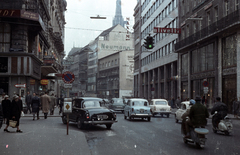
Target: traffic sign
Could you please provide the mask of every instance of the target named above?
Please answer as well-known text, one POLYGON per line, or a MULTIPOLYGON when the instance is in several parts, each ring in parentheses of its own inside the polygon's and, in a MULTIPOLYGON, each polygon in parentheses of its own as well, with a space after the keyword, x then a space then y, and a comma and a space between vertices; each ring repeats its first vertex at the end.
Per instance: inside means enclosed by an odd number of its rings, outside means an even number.
POLYGON ((69 71, 65 71, 67 72, 64 72, 62 76, 62 80, 66 83, 70 84, 71 83, 74 81, 75 77, 73 73, 69 71))
POLYGON ((64 88, 72 88, 72 84, 64 84, 64 88))
POLYGON ((26 84, 16 84, 15 87, 18 88, 26 88, 26 84))
POLYGON ((72 99, 70 98, 65 98, 64 101, 64 105, 63 112, 66 113, 72 113, 72 99))
POLYGON ((208 87, 209 86, 209 82, 208 81, 204 81, 203 84, 204 87, 208 87))
POLYGON ((207 87, 203 87, 203 91, 205 95, 206 94, 209 92, 209 88, 207 87))

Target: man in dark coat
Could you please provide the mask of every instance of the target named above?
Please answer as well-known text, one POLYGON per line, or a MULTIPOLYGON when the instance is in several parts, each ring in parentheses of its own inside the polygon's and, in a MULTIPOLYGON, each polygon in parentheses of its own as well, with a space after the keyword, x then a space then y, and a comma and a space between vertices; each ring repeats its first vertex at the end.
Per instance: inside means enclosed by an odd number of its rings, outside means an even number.
POLYGON ((0 129, 1 129, 3 121, 3 116, 2 103, 0 101, 0 129))
POLYGON ((41 105, 40 104, 40 100, 36 95, 36 93, 33 93, 32 101, 31 106, 32 106, 33 120, 35 120, 35 115, 37 112, 37 119, 39 119, 39 110, 41 105))
POLYGON ((9 132, 7 128, 8 128, 9 124, 9 120, 11 119, 11 102, 8 98, 10 97, 7 95, 5 95, 5 97, 3 101, 2 102, 2 107, 4 120, 6 120, 6 126, 4 130, 4 131, 9 132))
POLYGON ((15 96, 13 101, 12 102, 12 108, 11 115, 13 120, 17 121, 16 128, 17 126, 17 131, 15 132, 22 132, 19 128, 19 123, 21 115, 21 113, 23 110, 22 100, 18 98, 20 97, 19 96, 15 96))
POLYGON ((32 97, 30 93, 31 92, 27 92, 27 94, 25 98, 25 102, 27 105, 27 111, 28 113, 28 109, 31 115, 31 109, 32 97))
POLYGON ((215 112, 216 110, 217 114, 215 114, 212 118, 212 123, 214 128, 217 128, 218 124, 220 121, 220 120, 224 119, 225 116, 227 116, 228 110, 227 105, 220 101, 221 99, 222 98, 218 97, 217 96, 216 101, 211 111, 212 116, 215 112))
POLYGON ((196 103, 192 106, 190 110, 189 117, 193 126, 200 127, 205 127, 207 124, 207 119, 209 116, 209 114, 207 108, 201 104, 201 98, 200 96, 196 96, 196 100, 195 98, 196 103))

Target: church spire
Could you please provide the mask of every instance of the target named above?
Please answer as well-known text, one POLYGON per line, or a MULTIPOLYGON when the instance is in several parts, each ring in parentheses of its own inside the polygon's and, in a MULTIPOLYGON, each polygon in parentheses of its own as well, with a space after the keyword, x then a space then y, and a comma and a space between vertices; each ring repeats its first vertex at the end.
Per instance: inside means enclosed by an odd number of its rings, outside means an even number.
POLYGON ((122 14, 121 4, 121 0, 116 0, 116 7, 115 16, 113 20, 113 25, 111 26, 114 26, 118 24, 119 24, 124 27, 124 26, 126 22, 127 21, 124 21, 122 14))

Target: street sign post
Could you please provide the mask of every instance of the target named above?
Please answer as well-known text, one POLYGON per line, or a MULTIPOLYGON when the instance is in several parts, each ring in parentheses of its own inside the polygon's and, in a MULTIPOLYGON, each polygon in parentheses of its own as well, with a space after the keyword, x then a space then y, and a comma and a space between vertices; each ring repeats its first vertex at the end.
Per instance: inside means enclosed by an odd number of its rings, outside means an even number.
POLYGON ((69 121, 69 113, 72 113, 72 99, 70 98, 64 98, 64 101, 63 112, 67 114, 67 135, 68 135, 69 121))
POLYGON ((209 90, 209 88, 207 87, 203 87, 203 90, 204 94, 207 94, 209 90))
MULTIPOLYGON (((62 78, 63 82, 67 83, 65 84, 70 84, 74 81, 75 77, 73 73, 69 71, 67 71, 62 74, 62 78)), ((69 88, 67 88, 67 97, 69 97, 69 88)))

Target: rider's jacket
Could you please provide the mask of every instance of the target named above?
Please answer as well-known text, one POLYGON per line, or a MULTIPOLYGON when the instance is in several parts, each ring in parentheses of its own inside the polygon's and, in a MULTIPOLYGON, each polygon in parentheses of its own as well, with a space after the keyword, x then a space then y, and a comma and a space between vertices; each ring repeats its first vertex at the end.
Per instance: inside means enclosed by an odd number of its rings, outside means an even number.
POLYGON ((223 119, 227 114, 228 110, 227 105, 222 102, 215 102, 215 103, 211 111, 212 116, 215 112, 216 111, 217 111, 217 115, 221 117, 223 119))
POLYGON ((204 106, 199 102, 195 103, 190 109, 190 111, 189 116, 191 121, 194 127, 195 126, 205 126, 207 123, 207 119, 205 119, 209 117, 209 114, 207 108, 204 106))

